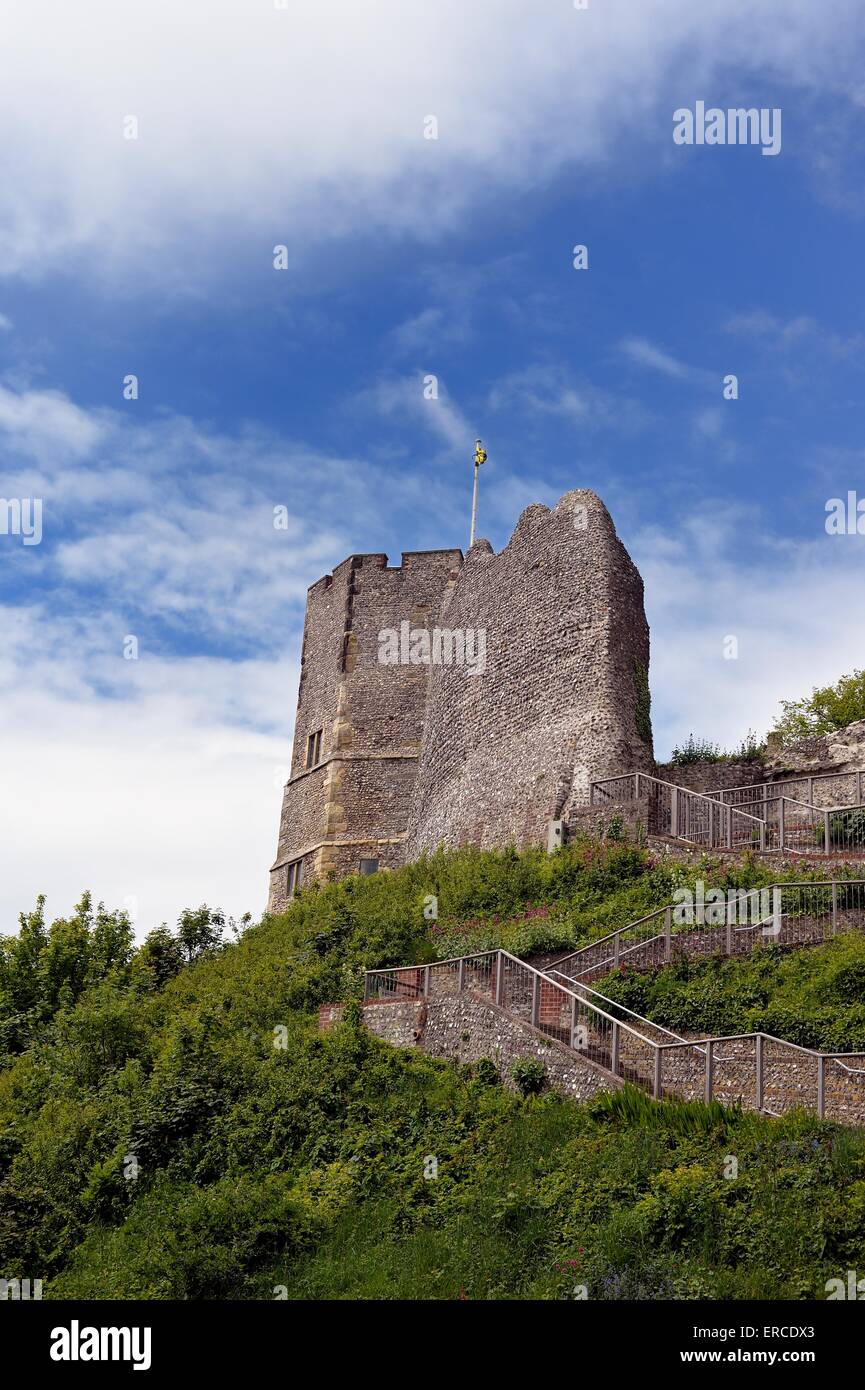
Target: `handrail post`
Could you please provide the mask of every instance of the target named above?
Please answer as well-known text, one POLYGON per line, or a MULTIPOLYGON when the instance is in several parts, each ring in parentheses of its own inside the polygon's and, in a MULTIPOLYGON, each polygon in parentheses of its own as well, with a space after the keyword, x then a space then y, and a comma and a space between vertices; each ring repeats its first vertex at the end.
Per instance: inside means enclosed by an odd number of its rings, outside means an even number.
POLYGON ((713 1086, 713 1040, 708 1040, 706 1044, 704 1098, 707 1103, 712 1100, 713 1086))
POLYGON ((618 1076, 619 1072, 620 1050, 620 1031, 618 1022, 614 1021, 612 1027, 611 1068, 614 1075, 618 1076))
POLYGON ((733 828, 732 824, 733 810, 732 805, 726 806, 726 845, 728 849, 732 849, 733 841, 733 828))
POLYGON ((533 979, 532 1008, 532 1026, 536 1028, 539 1026, 540 1000, 540 992, 541 982, 539 974, 534 974, 533 979))
POLYGON ((670 827, 670 833, 672 838, 678 838, 678 807, 679 803, 678 792, 678 788, 673 785, 670 796, 670 814, 671 818, 670 827))
POLYGON ((732 956, 733 952, 733 928, 732 915, 734 904, 728 899, 726 905, 725 938, 725 952, 727 956, 732 956))
POLYGON ((663 1051, 660 1046, 655 1045, 655 1060, 654 1071, 653 1094, 654 1099, 659 1100, 662 1098, 662 1067, 663 1051))
POLYGON ((463 993, 465 986, 465 957, 461 957, 459 962, 458 973, 458 992, 463 993))
POLYGON ((818 1058, 817 1087, 817 1112, 820 1119, 824 1118, 825 1112, 825 1067, 826 1059, 825 1055, 820 1054, 818 1058))
POLYGON ((756 1035, 756 1107, 758 1111, 762 1111, 763 1107, 764 1089, 764 1057, 763 1046, 764 1038, 762 1032, 756 1035))
POLYGON ((782 851, 785 847, 785 799, 782 794, 779 803, 779 828, 780 838, 779 847, 782 851))
POLYGON ((857 769, 857 800, 860 805, 863 799, 862 794, 862 771, 857 769))
POLYGON ((635 799, 638 800, 640 793, 640 773, 638 772, 634 773, 635 784, 635 799))
POLYGON ((838 902, 838 885, 836 880, 832 880, 832 935, 834 936, 837 932, 838 902))
POLYGON ((423 997, 429 997, 430 993, 430 966, 426 965, 424 968, 423 985, 423 997))
POLYGON ((503 953, 500 948, 497 954, 497 968, 496 977, 495 1000, 496 1004, 502 1006, 504 986, 504 962, 503 953))
POLYGON ((614 969, 618 969, 619 963, 620 933, 618 930, 614 937, 613 957, 614 961, 614 969))
POLYGON ((824 855, 830 855, 830 816, 828 810, 824 812, 824 855))
POLYGON ((578 1001, 576 995, 572 993, 571 1000, 571 1029, 570 1044, 572 1048, 577 1047, 574 1039, 577 1032, 578 1022, 577 1024, 578 1014, 578 1001))
POLYGON ((670 962, 672 953, 672 907, 668 905, 665 911, 665 959, 668 964, 670 962))

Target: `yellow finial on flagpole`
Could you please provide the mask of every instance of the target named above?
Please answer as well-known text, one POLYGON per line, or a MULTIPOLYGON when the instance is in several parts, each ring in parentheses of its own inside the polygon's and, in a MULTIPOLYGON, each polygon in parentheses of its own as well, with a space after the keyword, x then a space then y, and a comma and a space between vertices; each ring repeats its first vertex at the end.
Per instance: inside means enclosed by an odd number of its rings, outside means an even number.
POLYGON ((474 543, 476 526, 478 493, 478 482, 479 468, 487 459, 487 452, 483 449, 481 439, 477 439, 475 448, 474 461, 474 480, 469 548, 474 543))

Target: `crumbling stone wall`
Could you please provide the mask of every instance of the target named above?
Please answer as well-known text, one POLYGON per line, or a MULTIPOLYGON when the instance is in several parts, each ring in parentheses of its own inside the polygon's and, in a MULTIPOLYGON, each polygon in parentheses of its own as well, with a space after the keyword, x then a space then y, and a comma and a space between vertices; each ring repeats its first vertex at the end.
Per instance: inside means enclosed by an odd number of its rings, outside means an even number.
POLYGON ((486 632, 486 670, 478 675, 457 664, 430 666, 428 710, 406 844, 408 860, 437 847, 473 843, 483 847, 546 841, 548 821, 568 817, 571 807, 586 802, 590 780, 626 770, 653 770, 650 726, 644 698, 649 662, 649 634, 644 612, 642 581, 599 498, 589 490, 567 493, 553 510, 535 503, 523 512, 508 546, 497 556, 486 541, 476 541, 442 607, 441 622, 449 628, 486 632))
POLYGON ((854 722, 840 730, 782 745, 770 736, 767 758, 767 768, 777 776, 802 774, 815 775, 823 773, 856 771, 865 767, 865 720, 854 722))
POLYGON ((269 909, 277 912, 286 902, 288 864, 302 858, 305 880, 358 871, 361 858, 377 859, 381 868, 400 865, 426 710, 426 668, 416 664, 383 665, 379 660, 379 633, 407 621, 414 626, 434 626, 445 591, 458 572, 461 551, 405 552, 400 567, 388 567, 386 554, 353 555, 310 588, 307 602, 291 775, 285 787, 276 860, 272 866, 269 909), (304 767, 308 735, 322 729, 320 760, 314 769, 304 767))

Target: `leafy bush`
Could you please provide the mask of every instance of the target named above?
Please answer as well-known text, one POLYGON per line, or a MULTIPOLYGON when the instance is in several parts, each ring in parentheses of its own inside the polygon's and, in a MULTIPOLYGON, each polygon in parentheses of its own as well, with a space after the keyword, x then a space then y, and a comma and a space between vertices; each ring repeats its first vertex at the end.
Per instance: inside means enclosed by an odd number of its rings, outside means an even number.
POLYGON ((703 762, 713 763, 730 762, 758 762, 762 760, 766 747, 765 742, 759 739, 753 730, 749 730, 745 737, 739 745, 730 751, 722 750, 719 744, 691 735, 683 746, 674 748, 670 758, 670 763, 675 766, 683 766, 703 762))
POLYGON ((674 765, 681 766, 701 762, 720 762, 723 756, 719 745, 703 738, 697 739, 692 733, 682 747, 675 747, 671 753, 670 762, 674 765))
POLYGON ((510 1076, 520 1093, 524 1097, 541 1093, 546 1081, 546 1066, 541 1060, 527 1056, 521 1056, 514 1061, 510 1068, 510 1076))

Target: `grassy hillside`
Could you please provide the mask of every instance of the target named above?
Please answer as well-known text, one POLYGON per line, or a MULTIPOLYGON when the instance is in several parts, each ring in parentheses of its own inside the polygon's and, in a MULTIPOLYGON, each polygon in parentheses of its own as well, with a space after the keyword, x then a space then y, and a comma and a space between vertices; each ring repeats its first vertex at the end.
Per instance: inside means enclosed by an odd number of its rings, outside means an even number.
MULTIPOLYGON (((134 950, 127 921, 83 899, 71 916, 47 926, 40 905, 0 947, 0 1276, 43 1278, 45 1297, 270 1298, 448 1298, 566 1297, 587 1283, 590 1297, 817 1297, 828 1279, 856 1264, 865 1212, 865 1138, 809 1117, 773 1122, 712 1107, 652 1104, 632 1093, 584 1106, 552 1096, 522 1098, 502 1089, 482 1062, 471 1072, 378 1043, 362 1031, 356 1006, 332 1035, 317 1035, 315 1009, 323 1000, 357 997, 361 969, 496 944, 525 951, 572 943, 663 903, 683 874, 630 847, 584 842, 556 855, 460 852, 403 870, 310 891, 283 915, 247 928, 225 945, 221 917, 205 908, 183 913, 175 931, 160 929, 134 950), (731 1154, 739 1159, 739 1177, 725 1177, 731 1154)), ((749 887, 766 871, 745 863, 738 880, 749 887)), ((729 880, 705 864, 695 871, 718 884, 729 880)))

